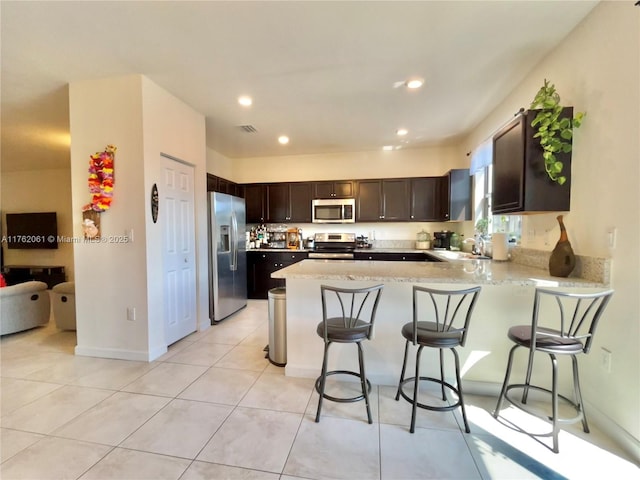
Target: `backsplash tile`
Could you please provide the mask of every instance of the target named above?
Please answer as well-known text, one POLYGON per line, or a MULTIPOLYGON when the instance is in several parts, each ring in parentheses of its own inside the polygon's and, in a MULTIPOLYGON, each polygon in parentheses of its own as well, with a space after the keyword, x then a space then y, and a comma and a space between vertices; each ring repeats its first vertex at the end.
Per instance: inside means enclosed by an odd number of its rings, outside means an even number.
MULTIPOLYGON (((607 258, 576 255, 576 265, 573 271, 569 276, 571 278, 582 278, 591 281, 602 283, 607 285, 610 283, 611 267, 611 259, 607 258)), ((551 252, 520 247, 513 247, 510 251, 512 261, 519 264, 547 270, 549 259, 551 252)))

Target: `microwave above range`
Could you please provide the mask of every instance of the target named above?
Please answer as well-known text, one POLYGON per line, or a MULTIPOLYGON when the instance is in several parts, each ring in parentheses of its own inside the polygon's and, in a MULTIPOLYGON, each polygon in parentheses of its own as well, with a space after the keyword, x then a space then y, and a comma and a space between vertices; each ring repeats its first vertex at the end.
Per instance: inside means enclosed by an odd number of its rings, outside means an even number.
POLYGON ((355 199, 351 198, 346 199, 318 199, 312 200, 312 223, 355 223, 355 199))

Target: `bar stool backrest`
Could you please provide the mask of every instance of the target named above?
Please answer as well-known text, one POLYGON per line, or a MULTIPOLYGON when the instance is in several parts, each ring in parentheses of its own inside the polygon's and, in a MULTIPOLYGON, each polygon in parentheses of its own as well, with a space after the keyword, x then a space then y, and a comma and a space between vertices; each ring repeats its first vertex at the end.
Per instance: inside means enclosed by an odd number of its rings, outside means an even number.
POLYGON ((419 326, 418 321, 432 321, 438 332, 460 333, 460 347, 465 345, 470 320, 481 288, 480 286, 459 290, 443 290, 417 286, 413 286, 413 344, 416 346, 419 326), (429 298, 420 298, 425 296, 429 298))
POLYGON ((536 288, 534 302, 531 337, 532 345, 536 345, 536 337, 540 335, 553 336, 549 331, 541 331, 540 327, 544 327, 558 332, 557 337, 575 339, 583 343, 583 354, 589 352, 598 323, 614 291, 610 290, 593 293, 572 293, 541 288, 536 288))
MULTIPOLYGON (((326 342, 328 333, 327 322, 330 319, 342 319, 342 324, 345 329, 354 330, 361 330, 366 333, 367 339, 371 339, 375 319, 379 301, 383 289, 383 285, 379 285, 363 288, 350 289, 321 285, 321 290, 323 321, 325 323, 324 334, 326 342)), ((334 323, 333 328, 337 327, 334 323)))

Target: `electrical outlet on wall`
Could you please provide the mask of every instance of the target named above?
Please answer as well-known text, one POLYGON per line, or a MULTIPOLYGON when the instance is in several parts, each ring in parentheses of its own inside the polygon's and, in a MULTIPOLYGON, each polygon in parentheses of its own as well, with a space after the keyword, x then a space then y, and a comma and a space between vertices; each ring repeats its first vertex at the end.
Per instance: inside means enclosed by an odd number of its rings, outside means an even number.
POLYGON ((617 228, 615 227, 611 227, 607 229, 607 242, 608 248, 612 250, 616 248, 617 232, 617 228))
POLYGON ((601 357, 600 355, 601 365, 602 369, 608 373, 610 373, 611 372, 612 354, 609 350, 603 347, 601 349, 601 357))

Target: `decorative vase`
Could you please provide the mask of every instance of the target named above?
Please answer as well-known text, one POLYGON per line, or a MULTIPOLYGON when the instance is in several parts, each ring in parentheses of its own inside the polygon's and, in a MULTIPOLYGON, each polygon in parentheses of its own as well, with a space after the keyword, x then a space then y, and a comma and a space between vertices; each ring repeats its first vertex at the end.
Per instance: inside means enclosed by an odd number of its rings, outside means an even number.
POLYGON ((563 221, 563 216, 559 215, 557 218, 560 228, 560 237, 549 259, 549 272, 551 276, 560 277, 567 277, 573 270, 575 266, 575 255, 570 244, 563 221))

